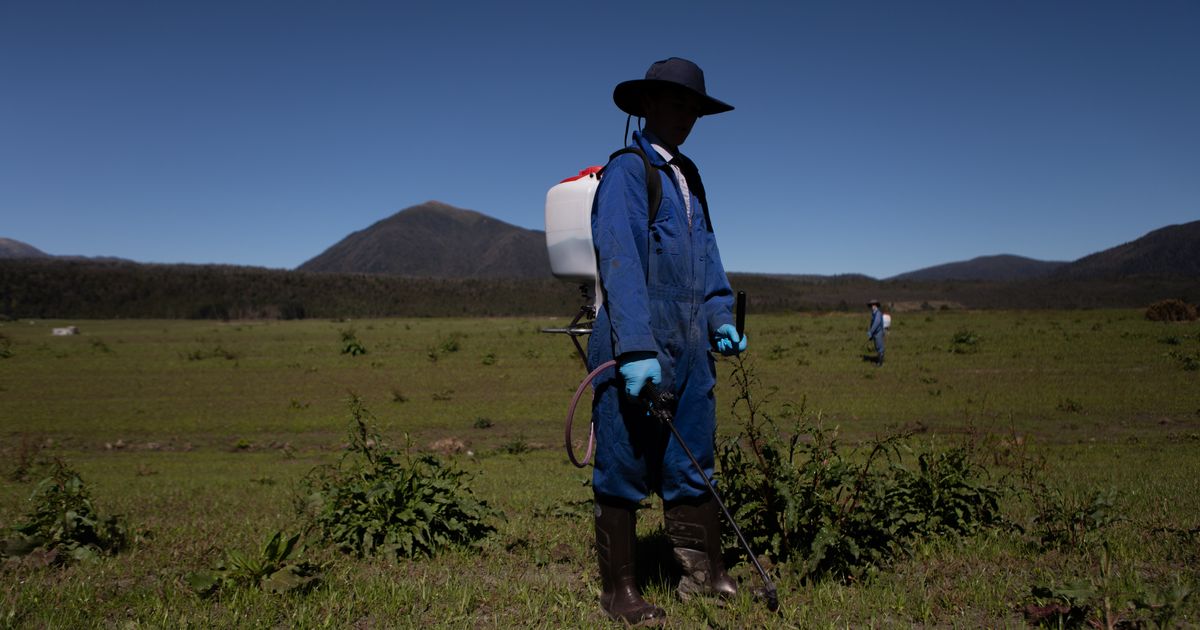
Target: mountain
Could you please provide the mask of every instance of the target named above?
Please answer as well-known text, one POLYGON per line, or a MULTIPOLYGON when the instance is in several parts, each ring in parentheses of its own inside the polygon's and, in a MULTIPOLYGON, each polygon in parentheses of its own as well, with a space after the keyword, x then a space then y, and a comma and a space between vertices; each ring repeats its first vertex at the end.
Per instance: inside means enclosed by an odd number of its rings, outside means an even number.
POLYGON ((1012 255, 983 256, 969 260, 938 265, 900 274, 887 280, 932 281, 954 280, 987 281, 1025 280, 1044 278, 1085 279, 1099 279, 1129 277, 1200 277, 1200 220, 1183 224, 1167 226, 1153 231, 1133 241, 1083 257, 1072 262, 1043 261, 1012 255))
POLYGON ((1070 263, 1053 261, 1044 261, 1008 254, 988 256, 980 256, 967 261, 949 263, 928 267, 894 276, 889 280, 931 281, 954 280, 971 280, 994 281, 1020 280, 1046 277, 1070 263))
POLYGON ((32 246, 22 242, 11 239, 0 237, 0 259, 50 258, 50 255, 32 246))
POLYGON ((551 278, 544 233, 511 225, 474 211, 457 208, 437 201, 430 201, 403 210, 364 229, 353 233, 298 267, 300 271, 385 274, 419 277, 450 278, 551 278))
POLYGON ((1096 278, 1142 276, 1200 276, 1200 220, 1183 224, 1167 226, 1150 232, 1138 239, 1082 258, 1063 267, 1056 275, 1072 278, 1096 278))

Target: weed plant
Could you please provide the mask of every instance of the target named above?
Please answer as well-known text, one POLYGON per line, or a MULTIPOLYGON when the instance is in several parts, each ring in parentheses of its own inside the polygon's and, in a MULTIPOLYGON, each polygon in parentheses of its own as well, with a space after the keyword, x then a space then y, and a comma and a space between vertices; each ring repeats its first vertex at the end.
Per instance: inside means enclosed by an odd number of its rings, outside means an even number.
POLYGON ((260 588, 272 593, 298 593, 308 591, 321 580, 323 567, 319 564, 299 559, 303 554, 303 547, 300 543, 300 534, 288 535, 281 531, 276 531, 257 555, 246 554, 236 550, 228 552, 213 570, 190 573, 186 578, 192 589, 202 597, 209 597, 234 588, 260 588))
POLYGON ((342 347, 341 353, 353 356, 359 356, 367 353, 367 349, 358 338, 354 329, 345 329, 340 331, 342 347))
POLYGON ((23 435, 17 445, 16 452, 12 454, 8 462, 9 467, 5 474, 9 480, 17 482, 25 482, 30 481, 32 476, 42 469, 48 469, 53 463, 52 459, 47 457, 43 452, 43 439, 36 435, 23 435))
POLYGON ((1171 351, 1167 355, 1176 360, 1182 369, 1186 371, 1193 371, 1200 370, 1200 351, 1189 353, 1175 351, 1171 351))
POLYGON ((951 342, 950 351, 957 354, 969 354, 977 352, 980 339, 973 331, 967 330, 959 330, 952 337, 951 342))
POLYGON ((1026 620, 1034 625, 1045 627, 1072 628, 1166 628, 1183 627, 1178 617, 1194 591, 1192 587, 1182 582, 1178 577, 1164 589, 1153 589, 1141 584, 1129 586, 1121 577, 1108 543, 1103 543, 1097 554, 1097 572, 1093 575, 1080 578, 1056 586, 1036 585, 1032 590, 1034 601, 1024 607, 1026 620))
POLYGON ((410 453, 411 444, 399 451, 384 448, 382 438, 373 427, 372 416, 356 395, 349 402, 352 418, 348 451, 337 464, 317 467, 304 480, 296 502, 298 512, 308 518, 310 530, 320 539, 342 551, 361 557, 376 554, 409 558, 434 555, 450 547, 474 545, 496 530, 488 521, 501 515, 475 496, 468 486, 469 475, 431 454, 410 453))
POLYGON ((823 578, 852 579, 890 563, 895 556, 909 552, 915 540, 928 536, 967 535, 1002 524, 998 507, 1003 489, 990 480, 965 447, 919 454, 915 471, 902 466, 910 435, 902 433, 876 439, 866 445, 866 453, 844 452, 835 429, 828 428, 802 407, 786 431, 763 408, 765 402, 752 395, 757 379, 748 361, 738 358, 732 375, 740 390, 734 404, 734 414, 741 422, 742 431, 719 448, 724 491, 753 548, 766 550, 775 560, 785 563, 803 579, 823 578))
POLYGON ((12 527, 7 538, 0 547, 0 556, 15 557, 37 554, 45 564, 59 564, 75 561, 93 561, 104 555, 115 554, 125 548, 129 541, 128 527, 120 516, 103 515, 96 509, 86 485, 78 473, 60 459, 54 459, 50 466, 49 475, 37 483, 30 499, 31 507, 23 522, 12 527))

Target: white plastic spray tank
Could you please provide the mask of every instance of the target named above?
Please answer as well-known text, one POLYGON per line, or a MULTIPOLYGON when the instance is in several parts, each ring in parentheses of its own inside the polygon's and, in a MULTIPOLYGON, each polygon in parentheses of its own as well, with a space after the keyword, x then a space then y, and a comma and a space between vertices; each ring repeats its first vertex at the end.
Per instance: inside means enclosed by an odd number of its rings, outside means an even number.
POLYGON ((578 175, 565 179, 547 192, 545 211, 546 243, 553 275, 561 279, 577 282, 591 290, 589 298, 593 300, 593 308, 598 309, 602 300, 599 285, 597 265, 591 230, 591 214, 594 197, 599 184, 600 166, 593 166, 580 171, 578 175))

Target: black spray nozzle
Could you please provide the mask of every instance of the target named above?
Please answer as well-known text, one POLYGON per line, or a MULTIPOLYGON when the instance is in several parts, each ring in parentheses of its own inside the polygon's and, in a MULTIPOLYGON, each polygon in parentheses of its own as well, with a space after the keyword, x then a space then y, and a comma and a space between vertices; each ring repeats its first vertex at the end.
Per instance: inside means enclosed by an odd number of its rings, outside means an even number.
POLYGON ((648 414, 662 422, 671 422, 673 418, 672 414, 675 404, 675 397, 669 390, 661 389, 651 381, 646 381, 638 397, 639 402, 646 406, 648 414))

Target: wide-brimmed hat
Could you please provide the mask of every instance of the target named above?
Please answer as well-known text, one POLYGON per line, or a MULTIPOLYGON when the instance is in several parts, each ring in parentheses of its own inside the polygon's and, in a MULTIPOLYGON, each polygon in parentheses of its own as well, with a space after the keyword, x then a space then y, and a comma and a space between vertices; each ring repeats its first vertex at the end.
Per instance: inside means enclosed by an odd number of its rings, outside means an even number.
POLYGON ((709 115, 731 111, 735 107, 707 95, 703 72, 696 64, 688 60, 676 57, 666 59, 654 62, 647 71, 644 79, 626 81, 618 84, 614 90, 613 99, 617 106, 623 111, 634 116, 645 117, 641 96, 649 88, 656 85, 675 85, 683 87, 698 96, 701 102, 700 116, 709 115))
POLYGON ((880 306, 881 305, 879 301, 880 300, 872 299, 867 302, 868 307, 869 306, 874 305, 876 306, 880 306))

